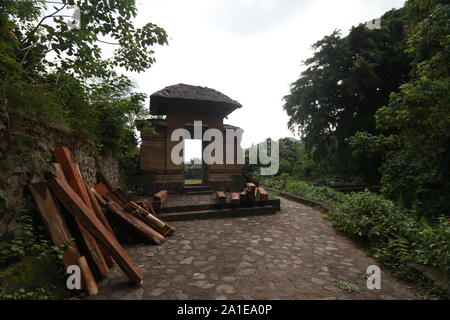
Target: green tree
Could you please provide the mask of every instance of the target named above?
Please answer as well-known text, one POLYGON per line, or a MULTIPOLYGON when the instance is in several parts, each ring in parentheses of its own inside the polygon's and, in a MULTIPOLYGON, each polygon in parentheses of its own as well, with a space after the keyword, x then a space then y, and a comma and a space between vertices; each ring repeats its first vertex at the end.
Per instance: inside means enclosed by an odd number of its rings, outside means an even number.
POLYGON ((369 30, 364 26, 353 27, 347 37, 342 38, 337 30, 313 45, 315 51, 314 56, 305 62, 307 68, 298 80, 292 84, 290 94, 284 97, 285 102, 284 107, 290 118, 289 124, 290 128, 299 132, 311 157, 325 172, 341 174, 349 177, 363 175, 368 182, 374 182, 378 180, 377 169, 380 163, 378 159, 364 157, 354 158, 347 139, 359 131, 376 132, 374 115, 379 107, 387 103, 390 93, 395 90, 408 78, 409 66, 409 59, 403 52, 405 44, 403 31, 406 21, 404 9, 390 11, 382 16, 382 29, 369 30))
POLYGON ((121 67, 129 71, 139 72, 148 68, 155 62, 154 53, 152 46, 156 44, 162 45, 167 43, 167 35, 164 30, 152 23, 148 23, 137 29, 132 22, 138 13, 134 0, 109 1, 105 0, 63 0, 55 2, 25 0, 21 1, 7 0, 1 2, 2 20, 9 19, 8 32, 10 36, 15 38, 17 58, 26 70, 42 71, 57 70, 61 72, 69 73, 85 78, 95 77, 108 78, 115 75, 114 67, 121 67), (80 10, 81 24, 79 28, 74 28, 69 25, 74 19, 60 15, 63 10, 75 4, 80 10), (100 43, 112 45, 116 47, 111 57, 103 59, 100 43), (54 59, 48 59, 50 53, 54 54, 54 59))
POLYGON ((409 207, 413 207, 421 215, 434 216, 444 214, 448 216, 450 211, 450 145, 450 73, 450 6, 444 1, 429 1, 413 0, 406 3, 412 23, 409 28, 407 43, 407 52, 413 57, 413 79, 401 86, 400 91, 392 94, 388 105, 378 110, 376 116, 377 126, 382 134, 374 135, 364 132, 357 134, 351 141, 360 151, 370 150, 384 155, 384 162, 381 169, 383 186, 383 192, 392 199, 396 200, 409 207))

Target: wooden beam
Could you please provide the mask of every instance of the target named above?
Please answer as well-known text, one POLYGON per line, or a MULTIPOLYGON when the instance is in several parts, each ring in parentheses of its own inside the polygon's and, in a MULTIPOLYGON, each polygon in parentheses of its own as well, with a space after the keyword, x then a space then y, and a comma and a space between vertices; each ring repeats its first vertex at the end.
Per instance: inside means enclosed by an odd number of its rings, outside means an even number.
POLYGON ((262 202, 267 202, 269 199, 268 193, 261 187, 259 187, 258 186, 257 191, 258 200, 262 202))
POLYGON ((103 196, 98 193, 95 189, 96 188, 91 187, 90 189, 92 193, 95 197, 97 201, 100 205, 103 208, 107 206, 107 202, 103 197, 103 196))
MULTIPOLYGON (((109 270, 106 262, 104 258, 101 250, 97 243, 90 233, 86 230, 80 222, 75 217, 76 226, 79 230, 81 237, 77 240, 88 250, 84 250, 83 254, 86 256, 91 263, 91 268, 93 267, 94 274, 96 274, 98 279, 105 278, 109 270)), ((54 166, 56 175, 58 179, 62 180, 69 185, 67 178, 62 169, 62 167, 59 163, 55 163, 54 166)), ((72 167, 76 170, 75 166, 72 167)))
POLYGON ((173 234, 175 232, 175 228, 172 227, 149 212, 134 202, 130 201, 124 208, 124 210, 132 214, 138 218, 152 228, 164 236, 168 236, 173 234))
POLYGON ((86 289, 89 295, 94 295, 98 294, 98 288, 94 278, 89 268, 89 266, 84 256, 80 256, 82 257, 79 257, 77 263, 79 266, 81 270, 88 270, 88 272, 84 271, 82 271, 83 281, 83 285, 86 289))
POLYGON ((99 241, 114 259, 122 270, 126 273, 130 280, 135 284, 139 284, 143 282, 143 277, 142 272, 128 254, 100 221, 97 217, 91 215, 89 209, 81 199, 66 182, 57 178, 53 178, 48 182, 51 189, 57 197, 69 211, 92 235, 97 241, 99 241))
POLYGON ((131 200, 129 200, 127 195, 120 189, 114 189, 116 190, 112 191, 112 194, 117 197, 117 198, 121 200, 122 203, 127 203, 131 200))
POLYGON ((100 182, 104 184, 110 192, 114 190, 114 188, 112 184, 106 177, 103 173, 102 171, 97 171, 97 176, 100 182))
POLYGON ((108 207, 111 211, 114 214, 122 221, 133 227, 135 230, 148 239, 151 240, 157 244, 161 244, 165 240, 164 236, 136 217, 129 213, 123 210, 121 206, 114 202, 109 202, 108 207))
POLYGON ((115 237, 114 232, 107 219, 103 210, 88 185, 86 183, 86 188, 88 192, 89 197, 93 206, 94 211, 97 217, 105 226, 112 234, 115 237))
POLYGON ((168 195, 168 191, 164 190, 162 190, 157 193, 153 195, 152 200, 152 206, 154 209, 155 210, 161 210, 165 205, 167 201, 168 195))
POLYGON ((85 280, 83 286, 89 296, 98 293, 97 285, 92 275, 91 269, 87 263, 79 263, 81 257, 77 247, 73 239, 72 235, 60 210, 50 192, 47 183, 44 181, 42 182, 33 183, 29 185, 30 190, 35 200, 44 225, 51 238, 53 243, 58 246, 61 245, 69 244, 68 248, 63 255, 63 262, 66 267, 73 265, 78 265, 85 280))
POLYGON ((74 162, 73 162, 71 154, 67 147, 60 147, 55 150, 54 154, 57 161, 59 163, 68 183, 75 192, 79 195, 82 200, 87 206, 90 209, 92 209, 87 192, 86 191, 83 184, 81 174, 80 176, 78 171, 74 162))
POLYGON ((151 212, 152 208, 151 201, 149 199, 143 198, 145 199, 139 199, 134 201, 135 203, 146 210, 151 212))
POLYGON ((231 204, 231 205, 235 206, 239 206, 241 202, 240 198, 240 194, 238 193, 232 193, 230 202, 231 204))
MULTIPOLYGON (((81 191, 88 196, 86 201, 83 200, 90 210, 92 215, 98 218, 103 222, 99 217, 95 211, 91 199, 89 195, 89 188, 88 188, 84 178, 78 165, 74 163, 73 165, 76 170, 76 175, 82 186, 79 188, 83 190, 81 191)), ((114 263, 111 257, 107 252, 101 245, 97 244, 97 246, 101 253, 103 259, 96 260, 96 262, 99 266, 101 268, 102 276, 106 276, 109 270, 114 264, 114 263)))
POLYGON ((100 183, 95 186, 95 190, 106 199, 109 201, 111 201, 115 202, 119 204, 126 204, 119 198, 110 191, 109 190, 104 184, 100 183))
POLYGON ((216 191, 216 200, 217 200, 219 205, 225 205, 226 203, 226 194, 222 191, 216 191))
POLYGON ((76 245, 73 240, 72 234, 68 228, 66 222, 48 188, 48 184, 44 181, 30 184, 29 188, 34 198, 45 228, 49 234, 52 241, 57 246, 69 244, 68 248, 64 254, 63 261, 66 266, 77 265, 80 254, 76 245))

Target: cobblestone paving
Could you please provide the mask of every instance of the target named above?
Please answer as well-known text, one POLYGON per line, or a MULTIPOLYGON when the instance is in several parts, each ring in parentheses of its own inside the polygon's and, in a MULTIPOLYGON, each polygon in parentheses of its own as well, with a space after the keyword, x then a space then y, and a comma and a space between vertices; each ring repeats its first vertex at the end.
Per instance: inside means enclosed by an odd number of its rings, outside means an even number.
POLYGON ((365 275, 367 266, 378 263, 369 257, 349 239, 337 233, 330 225, 320 211, 282 198, 282 211, 273 216, 261 216, 257 217, 179 222, 172 223, 178 231, 161 246, 133 246, 126 249, 143 269, 145 278, 143 286, 137 288, 129 286, 126 277, 116 266, 100 285, 100 293, 94 299, 297 299, 415 299, 413 293, 386 271, 382 269, 382 290, 367 290, 365 275))

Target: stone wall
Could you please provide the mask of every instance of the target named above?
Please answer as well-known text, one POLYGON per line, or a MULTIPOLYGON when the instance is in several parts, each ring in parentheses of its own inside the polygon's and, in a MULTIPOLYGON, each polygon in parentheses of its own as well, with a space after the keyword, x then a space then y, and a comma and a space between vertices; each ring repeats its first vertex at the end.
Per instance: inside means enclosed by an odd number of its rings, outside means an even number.
POLYGON ((52 162, 54 162, 53 151, 56 147, 64 146, 68 147, 72 154, 74 161, 78 164, 83 175, 90 186, 98 183, 96 176, 97 170, 101 170, 115 187, 124 188, 124 182, 118 160, 111 156, 102 156, 89 140, 69 130, 47 126, 31 131, 43 133, 38 136, 31 134, 21 141, 26 147, 17 148, 14 141, 10 141, 10 153, 2 156, 2 170, 0 178, 0 190, 8 202, 0 201, 0 240, 11 239, 19 228, 16 219, 20 214, 27 213, 35 210, 35 205, 27 186, 34 179, 41 179, 41 175, 51 167, 52 162))

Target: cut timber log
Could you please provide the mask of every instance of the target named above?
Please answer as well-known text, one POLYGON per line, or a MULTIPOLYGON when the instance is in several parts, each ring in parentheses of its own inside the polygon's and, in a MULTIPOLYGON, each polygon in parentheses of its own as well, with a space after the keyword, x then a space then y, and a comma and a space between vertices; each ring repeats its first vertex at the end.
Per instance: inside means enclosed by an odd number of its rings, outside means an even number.
POLYGON ((175 229, 152 214, 134 202, 129 202, 124 208, 125 210, 133 215, 164 236, 172 235, 175 231, 175 229))
POLYGON ((57 197, 69 211, 104 247, 114 259, 122 270, 126 273, 130 280, 135 284, 139 284, 143 282, 143 277, 142 272, 139 268, 117 241, 100 221, 96 217, 91 215, 88 208, 81 199, 70 187, 66 182, 57 178, 53 178, 48 182, 51 189, 57 197))
POLYGON ((121 220, 131 226, 142 235, 160 245, 165 240, 164 236, 133 215, 123 210, 121 206, 114 202, 109 202, 108 207, 111 211, 114 214, 121 220))
POLYGON ((106 177, 103 173, 102 171, 98 171, 97 174, 97 176, 100 182, 104 184, 107 188, 107 189, 111 191, 115 189, 114 188, 112 184, 106 177))
MULTIPOLYGON (((101 222, 105 224, 104 220, 106 220, 106 218, 103 220, 98 216, 103 214, 103 211, 101 210, 100 209, 101 213, 97 213, 94 208, 94 204, 92 203, 91 198, 89 194, 89 189, 81 173, 81 171, 78 165, 74 164, 75 170, 76 168, 76 173, 80 180, 82 184, 81 189, 83 189, 83 191, 88 197, 87 201, 84 201, 85 203, 91 211, 93 215, 97 217, 101 222)), ((108 269, 112 267, 114 264, 113 260, 111 257, 103 247, 99 244, 98 243, 98 247, 103 257, 105 264, 100 267, 103 268, 102 272, 102 276, 106 276, 109 270, 108 269)), ((103 263, 100 260, 99 263, 103 263)), ((106 223, 108 223, 107 220, 106 223)))
POLYGON ((120 199, 120 202, 124 203, 124 204, 129 202, 128 196, 120 189, 115 189, 112 184, 106 177, 103 172, 99 171, 98 170, 97 175, 97 176, 100 181, 106 188, 104 188, 105 192, 107 190, 113 194, 117 199, 120 199))
MULTIPOLYGON (((104 278, 108 272, 108 267, 106 262, 104 259, 102 252, 97 243, 90 233, 86 230, 76 217, 75 220, 76 226, 79 230, 81 237, 77 240, 80 242, 81 248, 87 248, 81 254, 85 255, 91 264, 91 271, 95 274, 98 279, 104 278)), ((62 167, 59 163, 55 163, 54 165, 56 177, 61 180, 68 184, 69 183, 62 169, 62 167)))
POLYGON ((83 281, 83 287, 85 287, 89 295, 94 295, 98 294, 98 288, 94 278, 89 268, 89 266, 84 256, 80 256, 82 257, 79 257, 77 263, 81 270, 88 270, 88 272, 84 271, 82 271, 83 281))
POLYGON ((82 181, 82 178, 75 164, 72 159, 70 152, 67 147, 61 147, 54 150, 54 155, 58 163, 59 163, 68 183, 75 193, 79 195, 79 196, 89 209, 92 209, 87 192, 82 181))
POLYGON ((226 194, 222 191, 216 191, 216 199, 219 205, 225 205, 226 203, 226 194))
POLYGON ((232 193, 230 202, 232 206, 239 206, 241 202, 240 195, 239 193, 232 193))
POLYGON ((110 191, 104 184, 100 183, 95 186, 95 190, 103 197, 108 201, 112 201, 117 203, 120 204, 125 205, 126 203, 125 201, 125 203, 119 198, 110 191))
POLYGON ((153 195, 152 204, 153 209, 156 210, 161 210, 165 205, 167 201, 168 193, 168 191, 164 190, 162 190, 157 193, 153 195))
POLYGON ((119 199, 120 199, 121 203, 126 203, 130 202, 127 195, 120 189, 116 189, 111 193, 115 196, 119 199))
POLYGON ((136 204, 145 209, 153 214, 152 209, 151 201, 148 199, 139 199, 134 201, 136 204))
POLYGON ((108 220, 107 219, 103 210, 88 185, 86 183, 86 188, 93 207, 94 212, 99 220, 103 223, 108 230, 114 235, 113 229, 111 227, 108 220))
POLYGON ((266 202, 270 199, 269 198, 268 194, 263 188, 259 187, 258 186, 257 191, 258 200, 262 202, 266 202))
POLYGON ((101 207, 105 208, 107 206, 107 202, 103 197, 103 196, 98 193, 95 189, 96 188, 92 188, 94 187, 90 188, 90 189, 92 193, 95 197, 97 201, 100 205, 101 207))
POLYGON ((29 188, 35 200, 44 225, 53 243, 57 246, 69 244, 68 248, 64 254, 63 261, 66 266, 77 265, 80 254, 75 244, 72 239, 72 235, 56 203, 49 190, 46 182, 37 182, 29 185, 29 188))

